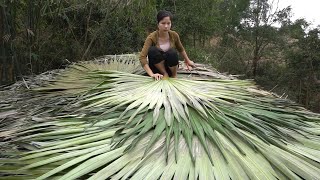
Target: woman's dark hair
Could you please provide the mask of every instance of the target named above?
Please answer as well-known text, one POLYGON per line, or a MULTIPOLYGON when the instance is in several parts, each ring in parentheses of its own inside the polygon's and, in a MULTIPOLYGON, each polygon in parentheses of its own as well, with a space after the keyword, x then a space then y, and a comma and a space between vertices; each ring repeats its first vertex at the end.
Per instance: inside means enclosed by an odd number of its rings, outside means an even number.
POLYGON ((157 17, 157 21, 158 23, 163 19, 166 17, 170 17, 170 21, 171 20, 173 16, 171 12, 164 10, 162 10, 158 12, 157 17))

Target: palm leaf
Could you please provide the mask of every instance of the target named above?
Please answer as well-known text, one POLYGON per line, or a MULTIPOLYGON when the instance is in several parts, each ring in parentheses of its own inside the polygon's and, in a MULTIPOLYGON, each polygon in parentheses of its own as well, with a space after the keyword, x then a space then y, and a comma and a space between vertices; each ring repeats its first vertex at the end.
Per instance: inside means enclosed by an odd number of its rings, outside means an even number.
MULTIPOLYGON (((8 139, 7 144, 34 149, 21 151, 16 154, 3 155, 3 160, 0 164, 0 173, 9 178, 33 178, 44 179, 49 178, 72 179, 82 178, 101 179, 250 179, 317 179, 320 174, 320 140, 319 135, 320 123, 320 115, 303 109, 293 102, 278 97, 270 93, 257 89, 251 81, 240 80, 230 77, 215 76, 213 71, 201 71, 201 77, 178 75, 183 78, 155 81, 148 77, 141 75, 136 55, 125 55, 121 56, 108 56, 105 61, 101 60, 93 63, 84 63, 73 65, 47 85, 28 92, 25 103, 33 103, 31 107, 23 106, 14 111, 29 120, 21 121, 14 119, 21 127, 9 133, 10 124, 5 124, 1 129, 3 135, 8 139)), ((7 103, 2 105, 11 111, 16 107, 12 105, 7 103)))

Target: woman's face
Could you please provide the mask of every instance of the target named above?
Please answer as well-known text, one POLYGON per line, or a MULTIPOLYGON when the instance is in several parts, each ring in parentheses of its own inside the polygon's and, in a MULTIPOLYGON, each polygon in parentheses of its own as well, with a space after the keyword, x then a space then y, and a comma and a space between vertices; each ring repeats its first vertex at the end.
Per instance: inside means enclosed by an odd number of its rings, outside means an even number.
POLYGON ((166 17, 162 19, 158 24, 158 29, 161 31, 167 32, 168 31, 171 29, 171 22, 170 17, 166 17))

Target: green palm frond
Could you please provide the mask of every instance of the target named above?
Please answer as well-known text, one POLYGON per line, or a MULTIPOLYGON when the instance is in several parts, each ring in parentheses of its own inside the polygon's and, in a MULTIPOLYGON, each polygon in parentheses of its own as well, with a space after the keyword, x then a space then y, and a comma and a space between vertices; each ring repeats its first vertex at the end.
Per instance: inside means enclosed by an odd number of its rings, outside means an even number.
POLYGON ((138 60, 136 54, 123 54, 121 55, 108 55, 97 58, 93 61, 83 62, 71 65, 66 70, 55 70, 51 72, 42 74, 25 82, 19 83, 19 82, 9 87, 4 88, 5 91, 0 91, 1 96, 0 99, 0 119, 10 119, 10 121, 5 121, 0 124, 0 138, 10 139, 17 131, 26 125, 28 126, 30 121, 33 123, 33 119, 37 119, 41 113, 42 114, 41 118, 48 116, 50 117, 58 112, 67 114, 78 106, 72 107, 68 106, 73 102, 76 101, 83 93, 98 85, 104 80, 102 79, 89 77, 88 72, 111 70, 116 70, 131 73, 140 74, 144 73, 138 60), (32 87, 32 91, 24 89, 27 86, 32 87), (38 93, 34 93, 35 90, 38 93))
POLYGON ((111 63, 75 65, 64 72, 62 76, 57 78, 48 86, 35 89, 36 96, 37 100, 47 104, 46 108, 40 107, 32 113, 34 117, 29 123, 9 137, 16 143, 33 150, 13 152, 8 152, 1 161, 0 172, 4 178, 33 178, 44 179, 48 178, 71 179, 227 179, 317 179, 320 174, 320 115, 306 110, 291 101, 279 98, 268 92, 257 89, 251 81, 238 80, 233 78, 209 78, 214 72, 207 71, 195 72, 201 76, 196 79, 179 74, 182 78, 155 81, 148 77, 141 75, 141 68, 133 62, 128 65, 125 60, 121 61, 115 60, 113 66, 111 63), (54 106, 49 106, 47 102, 57 102, 54 106), (124 69, 127 65, 128 71, 124 69))

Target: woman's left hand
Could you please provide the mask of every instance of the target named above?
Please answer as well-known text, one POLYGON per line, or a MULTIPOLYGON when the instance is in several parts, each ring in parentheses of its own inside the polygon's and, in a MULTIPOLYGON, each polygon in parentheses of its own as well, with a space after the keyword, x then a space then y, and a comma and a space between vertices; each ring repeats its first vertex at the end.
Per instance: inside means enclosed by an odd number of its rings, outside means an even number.
POLYGON ((196 67, 194 62, 190 60, 186 60, 188 61, 185 61, 185 63, 187 67, 188 70, 191 71, 193 67, 194 69, 196 67))

